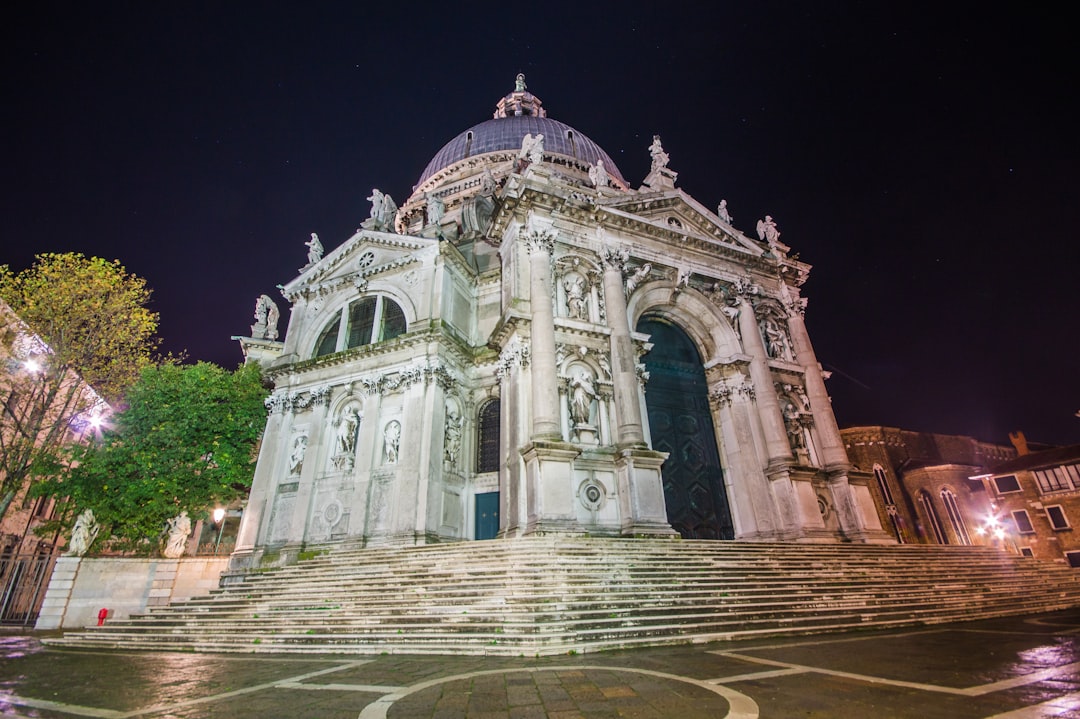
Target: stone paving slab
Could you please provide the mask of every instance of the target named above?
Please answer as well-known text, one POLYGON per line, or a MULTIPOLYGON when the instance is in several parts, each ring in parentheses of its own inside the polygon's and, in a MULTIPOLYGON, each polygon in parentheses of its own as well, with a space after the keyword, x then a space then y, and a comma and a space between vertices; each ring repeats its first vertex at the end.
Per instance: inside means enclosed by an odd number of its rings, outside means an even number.
POLYGON ((581 655, 503 658, 389 655, 379 657, 247 655, 65 650, 43 647, 40 633, 0 634, 0 716, 57 719, 75 717, 177 719, 206 717, 348 719, 534 719, 654 719, 863 718, 1034 719, 1080 717, 1080 608, 1053 614, 912 629, 641 649, 581 655))

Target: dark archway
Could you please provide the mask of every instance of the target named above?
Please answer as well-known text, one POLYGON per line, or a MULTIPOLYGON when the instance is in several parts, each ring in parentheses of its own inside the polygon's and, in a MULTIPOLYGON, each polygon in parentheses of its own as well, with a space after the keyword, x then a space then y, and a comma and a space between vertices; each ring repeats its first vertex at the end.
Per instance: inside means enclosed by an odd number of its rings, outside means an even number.
POLYGON ((647 384, 646 401, 653 448, 670 454, 662 469, 668 521, 683 538, 704 539, 734 539, 734 530, 726 494, 708 399, 707 383, 699 353, 685 331, 663 319, 645 316, 637 325, 637 331, 651 335, 653 349, 643 358, 650 377, 647 384))

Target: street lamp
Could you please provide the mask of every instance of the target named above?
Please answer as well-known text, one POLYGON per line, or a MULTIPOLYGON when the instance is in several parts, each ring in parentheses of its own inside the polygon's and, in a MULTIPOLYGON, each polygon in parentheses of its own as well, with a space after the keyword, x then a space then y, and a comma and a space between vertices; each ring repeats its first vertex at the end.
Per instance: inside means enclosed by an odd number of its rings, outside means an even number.
POLYGON ((224 520, 226 515, 226 511, 223 507, 218 507, 213 510, 212 516, 214 524, 218 526, 219 528, 215 544, 214 554, 217 555, 224 527, 224 520))

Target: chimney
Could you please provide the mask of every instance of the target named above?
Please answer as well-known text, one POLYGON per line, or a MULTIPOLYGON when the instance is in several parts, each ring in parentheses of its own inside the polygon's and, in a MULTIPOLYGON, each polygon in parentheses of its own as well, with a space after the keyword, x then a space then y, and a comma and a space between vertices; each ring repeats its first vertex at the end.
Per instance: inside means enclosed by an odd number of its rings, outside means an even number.
POLYGON ((1026 455, 1030 452, 1025 435, 1022 431, 1009 432, 1009 438, 1011 442, 1020 456, 1026 455))

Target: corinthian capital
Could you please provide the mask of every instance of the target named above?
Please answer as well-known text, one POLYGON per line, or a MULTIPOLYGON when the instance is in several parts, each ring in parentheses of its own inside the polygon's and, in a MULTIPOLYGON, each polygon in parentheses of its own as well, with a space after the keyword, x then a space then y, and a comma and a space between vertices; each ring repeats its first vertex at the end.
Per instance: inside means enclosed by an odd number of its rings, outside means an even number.
POLYGON ((543 230, 533 230, 523 225, 521 231, 520 236, 521 240, 525 243, 530 254, 545 253, 549 255, 553 254, 554 247, 555 235, 549 231, 543 230))

